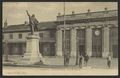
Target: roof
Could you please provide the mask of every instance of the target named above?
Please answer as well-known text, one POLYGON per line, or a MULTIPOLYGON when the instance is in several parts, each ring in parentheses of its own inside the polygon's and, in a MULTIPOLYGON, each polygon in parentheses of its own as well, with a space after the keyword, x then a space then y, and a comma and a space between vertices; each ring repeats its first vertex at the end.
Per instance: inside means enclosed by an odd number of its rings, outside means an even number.
MULTIPOLYGON (((96 18, 109 17, 118 16, 118 11, 116 10, 107 10, 109 11, 104 11, 90 12, 89 14, 91 15, 88 15, 88 13, 81 13, 75 13, 73 17, 73 14, 67 14, 66 16, 66 20, 71 20, 84 19, 92 18, 96 18), (104 13, 107 12, 106 14, 104 13)), ((61 21, 65 19, 63 17, 65 16, 61 15, 59 15, 61 16, 57 16, 57 20, 61 21)))
MULTIPOLYGON (((4 32, 12 32, 15 31, 13 32, 18 31, 30 31, 30 27, 28 25, 22 24, 18 24, 20 25, 11 25, 4 29, 4 32)), ((37 27, 38 27, 38 30, 42 30, 51 29, 56 29, 57 25, 57 22, 55 21, 51 21, 49 22, 40 22, 37 27)))
MULTIPOLYGON (((88 19, 103 18, 104 16, 105 15, 107 17, 117 17, 118 16, 117 12, 118 14, 117 10, 108 10, 106 14, 104 13, 107 11, 100 11, 94 12, 90 12, 91 14, 89 17, 85 14, 89 14, 88 13, 84 13, 74 14, 76 16, 72 17, 71 14, 66 15, 66 20, 71 21, 69 22, 74 21, 78 20, 78 21, 82 19, 88 19)), ((60 21, 64 22, 63 21, 63 15, 59 16, 57 16, 57 21, 52 21, 44 22, 40 22, 37 27, 38 27, 38 30, 43 30, 52 29, 56 29, 60 21)), ((3 32, 18 32, 22 31, 26 32, 30 31, 30 27, 28 25, 22 24, 18 24, 20 25, 11 25, 4 29, 3 32)))

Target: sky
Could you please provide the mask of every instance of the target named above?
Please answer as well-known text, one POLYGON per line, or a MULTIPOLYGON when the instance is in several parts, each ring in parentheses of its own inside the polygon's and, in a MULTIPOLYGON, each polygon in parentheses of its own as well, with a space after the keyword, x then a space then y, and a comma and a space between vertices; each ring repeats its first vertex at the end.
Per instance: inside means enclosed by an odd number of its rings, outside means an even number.
MULTIPOLYGON (((8 25, 22 24, 26 21, 28 21, 28 17, 26 13, 26 11, 27 9, 30 14, 30 15, 35 14, 36 17, 39 22, 50 21, 54 21, 58 18, 56 17, 60 11, 61 15, 63 14, 63 8, 64 3, 62 2, 4 2, 3 5, 3 22, 4 22, 6 18, 7 19, 8 25)), ((117 2, 66 2, 65 4, 66 14, 71 14, 73 10, 76 13, 86 13, 89 8, 92 11, 90 12, 103 11, 106 6, 108 9, 109 10, 117 10, 118 6, 117 7, 117 2)))

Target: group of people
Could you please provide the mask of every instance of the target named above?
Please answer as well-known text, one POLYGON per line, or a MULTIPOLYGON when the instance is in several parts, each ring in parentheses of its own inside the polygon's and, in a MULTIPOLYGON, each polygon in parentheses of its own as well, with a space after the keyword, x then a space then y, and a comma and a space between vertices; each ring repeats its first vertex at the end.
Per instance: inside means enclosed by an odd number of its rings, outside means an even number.
MULTIPOLYGON (((83 65, 87 67, 89 59, 89 57, 86 52, 84 55, 80 54, 80 56, 79 54, 77 60, 78 58, 78 64, 81 69, 83 67, 83 65)), ((70 57, 70 53, 66 53, 64 56, 64 65, 67 66, 69 65, 70 57)), ((110 68, 111 66, 111 56, 112 55, 108 54, 106 64, 107 62, 107 67, 110 68)))
MULTIPOLYGON (((89 57, 86 53, 83 57, 83 55, 79 55, 77 59, 78 59, 79 67, 81 67, 82 69, 83 60, 86 67, 89 59, 89 57)), ((64 56, 64 65, 67 66, 69 65, 70 57, 70 53, 66 53, 64 56)))
POLYGON ((78 63, 80 68, 82 68, 84 62, 85 66, 87 66, 89 58, 90 57, 86 54, 83 56, 81 53, 78 57, 78 63))

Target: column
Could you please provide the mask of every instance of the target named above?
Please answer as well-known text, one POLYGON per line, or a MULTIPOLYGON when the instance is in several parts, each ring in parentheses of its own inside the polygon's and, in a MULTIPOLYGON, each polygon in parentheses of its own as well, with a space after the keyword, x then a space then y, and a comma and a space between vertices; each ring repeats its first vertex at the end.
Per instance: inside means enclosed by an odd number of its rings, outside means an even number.
POLYGON ((71 29, 71 56, 76 56, 77 49, 76 48, 76 40, 77 42, 76 37, 77 32, 76 34, 76 28, 72 28, 74 29, 71 29))
POLYGON ((89 55, 87 56, 92 56, 92 28, 86 28, 86 53, 89 55))
POLYGON ((102 57, 107 57, 107 56, 109 53, 109 27, 104 27, 103 30, 104 34, 103 35, 103 50, 102 57))
POLYGON ((56 43, 57 47, 56 45, 57 50, 56 48, 57 52, 56 50, 57 54, 56 52, 57 56, 62 56, 62 31, 63 30, 59 29, 57 31, 57 37, 56 35, 57 39, 56 37, 57 41, 57 45, 56 43))

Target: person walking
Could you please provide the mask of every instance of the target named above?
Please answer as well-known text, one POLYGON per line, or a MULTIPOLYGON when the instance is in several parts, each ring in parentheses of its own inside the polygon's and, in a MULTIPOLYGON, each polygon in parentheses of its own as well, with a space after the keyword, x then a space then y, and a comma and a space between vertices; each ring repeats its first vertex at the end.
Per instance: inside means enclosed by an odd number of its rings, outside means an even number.
POLYGON ((70 55, 71 54, 67 53, 66 58, 66 66, 70 65, 69 64, 70 55))
POLYGON ((64 66, 66 66, 66 60, 67 54, 65 52, 64 57, 64 66))
POLYGON ((109 69, 111 66, 111 57, 109 53, 107 59, 107 65, 109 69))
POLYGON ((68 66, 69 62, 69 53, 67 51, 64 56, 64 66, 68 66))
POLYGON ((85 66, 87 66, 89 58, 89 57, 86 53, 84 57, 84 62, 85 66))
POLYGON ((78 59, 79 57, 79 67, 82 68, 82 64, 83 56, 81 55, 79 55, 78 59))

